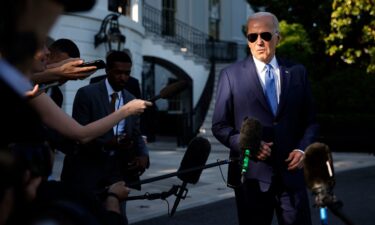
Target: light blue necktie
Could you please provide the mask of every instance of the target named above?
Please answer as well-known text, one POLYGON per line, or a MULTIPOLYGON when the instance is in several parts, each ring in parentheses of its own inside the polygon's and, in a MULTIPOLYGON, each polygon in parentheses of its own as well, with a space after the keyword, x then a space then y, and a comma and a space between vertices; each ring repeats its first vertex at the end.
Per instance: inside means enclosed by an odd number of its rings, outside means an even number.
POLYGON ((277 99, 276 84, 273 69, 271 65, 267 63, 266 67, 265 86, 265 94, 267 98, 269 104, 272 110, 274 116, 275 114, 276 116, 277 108, 278 104, 277 99))

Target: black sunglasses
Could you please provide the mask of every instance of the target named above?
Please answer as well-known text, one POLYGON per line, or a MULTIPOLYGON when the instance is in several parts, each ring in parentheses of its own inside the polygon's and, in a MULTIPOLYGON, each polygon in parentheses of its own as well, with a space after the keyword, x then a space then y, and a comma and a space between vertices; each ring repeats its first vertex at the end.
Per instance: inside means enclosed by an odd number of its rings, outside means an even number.
POLYGON ((258 39, 258 35, 260 35, 261 39, 268 42, 269 41, 272 39, 273 34, 269 32, 263 32, 259 34, 257 33, 249 33, 247 36, 248 41, 252 43, 256 41, 258 39))

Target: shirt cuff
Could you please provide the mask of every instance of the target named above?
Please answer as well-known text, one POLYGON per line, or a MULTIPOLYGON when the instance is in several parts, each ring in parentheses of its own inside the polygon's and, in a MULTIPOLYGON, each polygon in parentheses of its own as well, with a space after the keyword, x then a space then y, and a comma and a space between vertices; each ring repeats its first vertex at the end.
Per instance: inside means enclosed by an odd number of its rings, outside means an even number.
POLYGON ((292 151, 298 151, 302 153, 303 154, 305 154, 305 152, 299 149, 296 149, 292 151))

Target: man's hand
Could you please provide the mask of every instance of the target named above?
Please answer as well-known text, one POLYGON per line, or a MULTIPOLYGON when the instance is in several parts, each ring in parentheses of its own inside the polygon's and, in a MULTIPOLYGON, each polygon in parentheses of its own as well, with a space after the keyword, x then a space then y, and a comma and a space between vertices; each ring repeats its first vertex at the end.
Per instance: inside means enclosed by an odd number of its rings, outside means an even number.
POLYGON ((129 188, 125 186, 125 182, 121 181, 120 181, 111 185, 108 190, 108 194, 107 197, 104 202, 104 205, 107 210, 115 212, 119 214, 121 214, 121 208, 120 203, 124 201, 128 196, 129 191, 130 192, 129 188))
POLYGON ((143 113, 146 108, 150 106, 152 106, 152 102, 147 101, 138 99, 133 99, 119 109, 121 110, 125 110, 126 116, 135 115, 137 115, 143 113))
POLYGON ((127 198, 130 191, 130 190, 126 185, 124 181, 120 181, 111 185, 108 190, 108 193, 113 193, 119 197, 119 201, 123 201, 127 198))
POLYGON ((290 153, 288 158, 284 161, 288 163, 288 170, 294 170, 303 168, 303 163, 304 153, 299 150, 295 149, 290 153))
POLYGON ((53 73, 59 76, 61 81, 71 80, 84 79, 86 78, 95 72, 97 68, 95 67, 97 66, 78 67, 83 63, 83 60, 76 58, 69 58, 71 59, 64 60, 58 63, 51 64, 47 65, 47 69, 44 71, 49 73, 53 73))
POLYGON ((256 157, 257 157, 258 160, 262 160, 263 161, 267 159, 267 158, 271 156, 271 147, 273 144, 273 142, 267 142, 261 141, 261 143, 259 151, 256 157))

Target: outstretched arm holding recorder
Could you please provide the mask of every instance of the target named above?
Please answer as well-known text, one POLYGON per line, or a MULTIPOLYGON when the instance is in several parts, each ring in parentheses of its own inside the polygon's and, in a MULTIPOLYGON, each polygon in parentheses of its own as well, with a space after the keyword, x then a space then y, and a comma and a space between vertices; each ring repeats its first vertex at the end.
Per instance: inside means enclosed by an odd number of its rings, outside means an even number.
POLYGON ((43 83, 48 83, 56 81, 63 82, 70 80, 84 79, 93 74, 97 70, 97 66, 90 66, 80 67, 83 63, 83 59, 73 58, 68 59, 57 63, 47 65, 47 67, 45 71, 35 73, 31 78, 33 82, 38 84, 43 83))
POLYGON ((85 143, 103 134, 109 130, 120 121, 129 116, 133 115, 137 115, 143 112, 147 107, 152 105, 152 103, 147 101, 136 99, 133 100, 121 107, 116 111, 103 118, 84 126, 81 125, 68 115, 61 109, 44 93, 43 93, 38 96, 29 100, 31 105, 32 105, 41 117, 42 121, 49 127, 54 129, 65 136, 83 143, 85 143))

